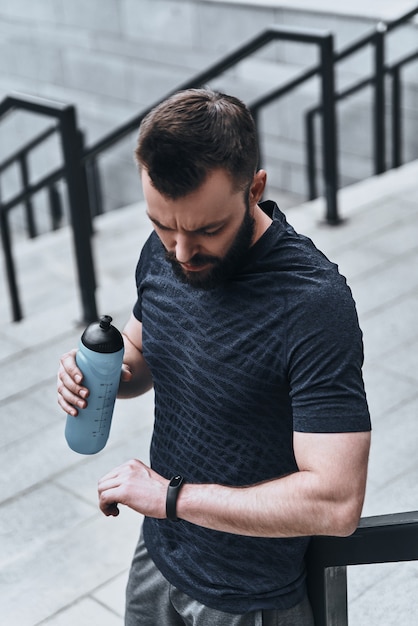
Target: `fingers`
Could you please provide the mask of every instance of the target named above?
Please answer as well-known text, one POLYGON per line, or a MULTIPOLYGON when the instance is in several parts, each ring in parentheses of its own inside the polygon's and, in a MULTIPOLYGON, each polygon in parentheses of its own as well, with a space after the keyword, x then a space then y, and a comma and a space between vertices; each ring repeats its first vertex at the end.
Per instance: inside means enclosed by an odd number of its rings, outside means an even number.
POLYGON ((147 516, 161 518, 165 518, 165 503, 168 480, 159 475, 140 461, 136 459, 132 459, 113 470, 100 479, 98 485, 99 505, 102 512, 106 515, 117 515, 118 503, 129 507, 137 512, 147 516))
MULTIPOLYGON (((121 494, 120 489, 122 482, 121 478, 118 474, 119 468, 117 468, 99 480, 98 487, 99 503, 99 507, 103 514, 107 516, 113 516, 115 517, 119 515, 118 503, 121 498, 121 494)), ((122 469, 122 465, 120 469, 122 469)))
POLYGON ((116 517, 118 516, 120 512, 118 506, 116 502, 113 502, 108 504, 100 502, 99 507, 100 505, 100 510, 105 514, 103 515, 116 517))
POLYGON ((124 382, 128 382, 132 379, 133 375, 131 370, 129 366, 127 364, 123 364, 122 366, 121 375, 121 381, 124 382))
POLYGON ((87 406, 86 398, 88 397, 89 392, 87 388, 81 385, 82 379, 82 373, 76 364, 75 357, 77 350, 75 349, 61 356, 57 379, 58 403, 65 412, 75 416, 78 414, 77 407, 82 409, 87 406))
POLYGON ((99 486, 98 490, 99 494, 99 509, 107 516, 113 516, 115 517, 119 515, 118 500, 118 488, 120 487, 120 483, 115 476, 112 480, 103 481, 99 481, 99 486))

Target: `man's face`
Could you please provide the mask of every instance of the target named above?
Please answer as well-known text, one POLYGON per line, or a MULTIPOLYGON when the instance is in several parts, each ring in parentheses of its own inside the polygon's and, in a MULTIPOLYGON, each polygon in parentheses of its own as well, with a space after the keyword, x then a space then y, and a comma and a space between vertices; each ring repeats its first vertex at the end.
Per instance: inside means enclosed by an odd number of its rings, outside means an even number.
POLYGON ((224 170, 216 170, 210 173, 199 189, 180 199, 172 200, 162 196, 152 185, 148 175, 144 169, 142 175, 143 188, 148 207, 148 214, 158 235, 166 250, 166 257, 171 262, 174 272, 179 279, 196 288, 211 289, 224 282, 233 275, 242 263, 254 237, 254 221, 247 193, 235 190, 231 180, 224 170))

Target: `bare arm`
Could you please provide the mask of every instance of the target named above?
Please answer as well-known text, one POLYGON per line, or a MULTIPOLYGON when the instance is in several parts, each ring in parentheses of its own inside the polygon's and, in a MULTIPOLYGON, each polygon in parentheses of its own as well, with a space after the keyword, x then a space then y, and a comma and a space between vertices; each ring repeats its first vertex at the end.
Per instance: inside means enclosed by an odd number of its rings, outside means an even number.
MULTIPOLYGON (((125 398, 133 397, 146 392, 152 387, 152 378, 142 353, 142 324, 132 315, 123 331, 123 335, 125 351, 121 374, 121 378, 118 397, 125 398)), ((73 349, 61 357, 58 373, 57 389, 58 393, 58 403, 66 413, 76 416, 79 408, 85 408, 88 401, 89 390, 83 386, 83 374, 77 366, 75 358, 77 350, 73 349)))
POLYGON ((132 314, 122 333, 124 341, 125 350, 123 364, 123 372, 119 388, 118 398, 128 398, 140 395, 152 388, 152 377, 148 367, 143 356, 142 347, 142 323, 137 320, 132 314))
MULTIPOLYGON (((366 479, 370 433, 354 433, 316 434, 295 433, 294 438, 295 455, 300 471, 284 477, 258 484, 240 488, 211 484, 185 484, 180 493, 177 505, 177 517, 198 525, 217 530, 242 535, 264 537, 283 537, 313 535, 347 535, 352 533, 357 525, 363 503, 366 479)), ((168 482, 139 461, 130 461, 106 476, 99 483, 100 508, 107 515, 117 515, 116 503, 122 503, 145 515, 165 518, 165 498, 168 482)))
POLYGON ((295 455, 300 471, 281 478, 245 488, 237 489, 207 485, 200 491, 194 486, 185 486, 180 494, 178 509, 179 516, 189 521, 216 529, 245 535, 269 537, 273 536, 328 535, 350 535, 356 528, 363 504, 370 433, 315 434, 295 433, 294 438, 295 455))

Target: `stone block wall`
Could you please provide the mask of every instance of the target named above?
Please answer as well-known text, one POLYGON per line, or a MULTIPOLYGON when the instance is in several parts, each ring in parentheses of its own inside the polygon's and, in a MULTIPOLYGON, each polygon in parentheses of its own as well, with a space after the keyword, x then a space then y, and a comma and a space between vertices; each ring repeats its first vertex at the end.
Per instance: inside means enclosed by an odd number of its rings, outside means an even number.
MULTIPOLYGON (((27 0, 0 3, 0 97, 16 90, 77 105, 79 121, 89 145, 196 74, 272 24, 333 31, 337 50, 370 30, 378 19, 292 9, 292 2, 238 2, 211 0, 27 0)), ((318 80, 313 80, 292 95, 266 109, 261 119, 263 155, 272 190, 283 190, 303 199, 307 194, 305 159, 304 110, 318 103, 318 80)), ((249 102, 317 61, 317 51, 311 47, 278 41, 212 82, 213 86, 237 95, 249 102)), ((371 91, 367 91, 339 107, 341 184, 348 184, 372 174, 371 91)), ((106 211, 140 199, 140 186, 132 156, 134 135, 100 158, 106 211)), ((46 125, 47 121, 21 114, 6 124, 0 124, 0 159, 46 125)), ((418 157, 417 133, 418 63, 405 72, 408 82, 404 100, 406 114, 404 131, 409 140, 404 155, 409 159, 418 157)), ((338 87, 367 74, 372 66, 372 52, 366 49, 345 63, 337 71, 338 87)), ((395 59, 418 44, 416 26, 408 26, 388 38, 388 59, 395 59)), ((2 191, 10 194, 16 184, 16 176, 8 173, 2 180, 2 191)), ((58 157, 55 148, 50 159, 55 164, 58 157)))

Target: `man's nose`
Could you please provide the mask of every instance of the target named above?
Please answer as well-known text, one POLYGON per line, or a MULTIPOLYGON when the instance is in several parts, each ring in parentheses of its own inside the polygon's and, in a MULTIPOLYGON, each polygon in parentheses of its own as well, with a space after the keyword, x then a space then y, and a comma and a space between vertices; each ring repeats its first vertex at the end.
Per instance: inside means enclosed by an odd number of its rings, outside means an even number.
POLYGON ((185 263, 189 262, 198 251, 198 246, 193 236, 181 234, 177 234, 175 248, 175 252, 176 258, 179 263, 185 263))

